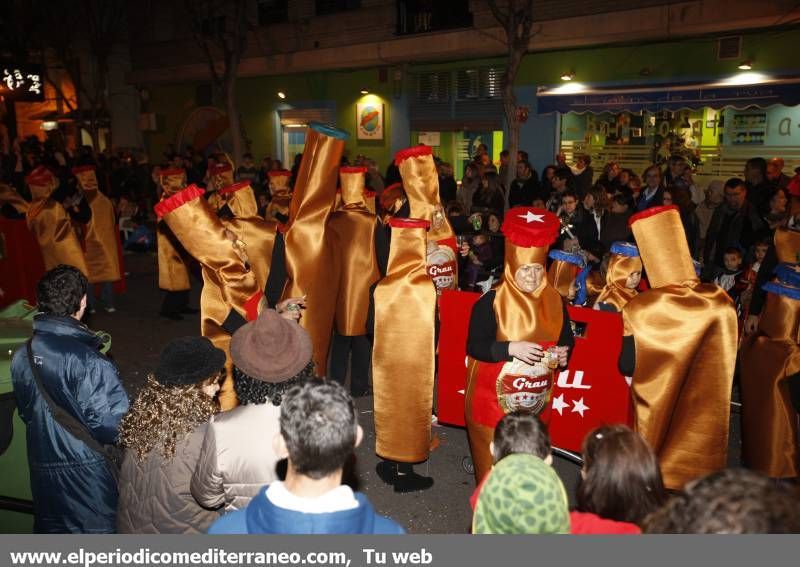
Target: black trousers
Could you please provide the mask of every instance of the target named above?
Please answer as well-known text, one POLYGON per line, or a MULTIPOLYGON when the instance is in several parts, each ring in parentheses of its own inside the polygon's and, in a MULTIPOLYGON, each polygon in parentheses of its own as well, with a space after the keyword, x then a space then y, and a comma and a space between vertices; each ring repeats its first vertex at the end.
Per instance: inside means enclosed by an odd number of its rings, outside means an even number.
POLYGON ((182 291, 167 291, 162 302, 161 313, 168 314, 179 314, 188 308, 190 294, 190 290, 184 290, 182 291))
POLYGON ((361 395, 369 391, 369 377, 371 362, 371 343, 367 335, 353 336, 343 336, 334 331, 330 361, 330 378, 343 385, 345 384, 349 360, 351 371, 351 394, 356 395, 361 395))

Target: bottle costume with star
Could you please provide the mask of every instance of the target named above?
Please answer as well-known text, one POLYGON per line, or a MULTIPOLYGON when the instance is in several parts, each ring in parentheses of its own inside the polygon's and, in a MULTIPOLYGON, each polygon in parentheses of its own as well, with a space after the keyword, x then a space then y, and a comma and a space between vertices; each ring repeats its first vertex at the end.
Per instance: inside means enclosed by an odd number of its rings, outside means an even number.
POLYGON ((637 243, 650 288, 630 300, 622 309, 624 333, 619 369, 624 376, 632 376, 631 392, 633 396, 635 429, 649 444, 659 459, 665 486, 676 491, 689 481, 724 468, 727 461, 731 390, 738 342, 737 317, 732 301, 718 285, 700 283, 686 240, 681 237, 683 228, 677 206, 653 207, 632 216, 629 222, 637 243))
POLYGON ((465 416, 476 481, 480 482, 492 466, 492 457, 489 448, 497 422, 507 413, 516 409, 523 409, 537 413, 549 410, 552 385, 552 369, 543 372, 540 364, 532 366, 509 356, 509 344, 514 341, 528 341, 537 343, 545 349, 555 345, 573 347, 574 339, 565 302, 545 275, 548 249, 558 238, 560 223, 555 215, 543 209, 516 206, 507 212, 501 230, 506 238, 504 275, 501 283, 494 289, 483 295, 474 306, 471 314, 467 347, 468 359, 465 416), (525 292, 516 281, 514 276, 522 266, 538 265, 541 280, 533 291, 525 292))

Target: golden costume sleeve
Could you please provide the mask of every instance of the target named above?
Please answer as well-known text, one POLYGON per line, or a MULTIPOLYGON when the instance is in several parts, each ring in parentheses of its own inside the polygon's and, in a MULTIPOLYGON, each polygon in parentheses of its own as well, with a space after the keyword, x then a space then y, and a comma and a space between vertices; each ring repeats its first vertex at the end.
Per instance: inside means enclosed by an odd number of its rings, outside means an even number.
POLYGON ((232 220, 222 222, 236 237, 241 243, 247 257, 247 261, 255 276, 259 289, 264 290, 268 278, 277 229, 277 223, 273 221, 267 221, 258 216, 258 209, 253 191, 249 181, 243 181, 221 189, 219 193, 233 215, 232 220))
POLYGON ((326 225, 333 206, 336 189, 339 165, 347 133, 328 126, 313 124, 307 131, 302 163, 297 176, 289 213, 289 227, 285 233, 287 282, 281 299, 306 295, 306 308, 300 322, 311 337, 314 347, 314 360, 317 376, 324 376, 327 372, 327 359, 333 325, 336 297, 330 293, 327 279, 331 273, 330 258, 326 242, 326 225))
MULTIPOLYGON (((223 224, 202 196, 204 191, 193 184, 158 204, 156 211, 185 248, 202 266, 204 284, 201 299, 201 333, 228 354, 228 367, 230 371, 229 333, 222 327, 233 310, 244 319, 248 318, 246 304, 260 293, 253 273, 247 268, 239 247, 229 237, 223 224)), ((230 409, 236 405, 232 382, 229 378, 224 384, 220 396, 220 403, 223 409, 230 409)))
POLYGON ((31 173, 26 179, 32 195, 32 201, 26 215, 27 226, 33 233, 40 247, 46 270, 50 270, 60 264, 72 265, 81 271, 84 275, 88 275, 88 270, 83 250, 79 241, 73 229, 69 215, 62 205, 50 198, 50 194, 56 188, 58 183, 55 177, 44 167, 40 166, 31 173))
POLYGON ((786 284, 769 283, 764 286, 767 293, 766 304, 759 323, 759 331, 743 341, 740 352, 742 412, 743 460, 747 466, 773 478, 792 478, 800 476, 800 464, 798 452, 798 414, 791 401, 786 379, 800 372, 800 289, 786 284))
POLYGON ((427 221, 412 219, 391 219, 392 235, 387 274, 378 284, 374 292, 375 320, 373 359, 373 379, 376 443, 376 453, 384 459, 412 463, 427 460, 430 448, 431 419, 435 365, 434 336, 436 309, 436 291, 426 271, 425 258, 427 221))
POLYGON ((651 287, 628 302, 622 310, 625 335, 633 335, 635 347, 635 367, 632 384, 636 429, 650 445, 659 459, 665 484, 669 489, 679 489, 687 482, 725 467, 727 459, 731 391, 738 339, 736 312, 728 295, 719 286, 699 283, 686 240, 674 236, 682 234, 681 219, 675 207, 654 207, 631 217, 631 225, 651 287))
MULTIPOLYGON (((158 285, 160 289, 167 291, 185 291, 190 289, 189 272, 186 260, 182 253, 182 247, 175 237, 163 221, 159 221, 156 230, 158 265, 158 285)), ((158 180, 163 192, 162 201, 182 190, 185 186, 186 178, 184 169, 179 168, 161 169, 158 180)))
POLYGON ((380 277, 376 258, 374 233, 376 225, 376 216, 368 211, 364 202, 364 185, 366 168, 340 168, 342 204, 341 209, 331 214, 327 228, 331 245, 331 257, 333 261, 332 273, 338 276, 335 322, 337 332, 344 336, 358 336, 367 334, 366 326, 369 303, 370 288, 380 277))
POLYGON ((121 279, 118 243, 118 235, 114 205, 107 197, 100 192, 94 166, 83 166, 72 170, 78 181, 92 213, 91 218, 86 228, 86 261, 89 272, 89 283, 113 282, 121 279))

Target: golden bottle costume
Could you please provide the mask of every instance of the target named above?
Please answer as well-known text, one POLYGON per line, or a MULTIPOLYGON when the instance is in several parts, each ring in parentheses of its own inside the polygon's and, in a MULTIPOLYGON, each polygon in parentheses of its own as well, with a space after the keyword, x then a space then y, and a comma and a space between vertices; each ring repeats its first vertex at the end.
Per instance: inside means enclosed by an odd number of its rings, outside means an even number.
POLYGON ((501 229, 505 236, 505 260, 503 281, 495 289, 483 295, 472 311, 467 351, 469 355, 465 403, 465 417, 476 480, 479 483, 492 466, 492 457, 489 448, 497 422, 507 413, 516 408, 507 406, 516 393, 524 394, 543 404, 539 411, 549 408, 548 392, 541 388, 534 390, 523 384, 518 389, 513 387, 514 378, 520 376, 513 365, 518 363, 508 355, 508 344, 513 341, 531 341, 546 347, 558 344, 572 346, 572 336, 563 299, 544 274, 549 246, 557 240, 560 223, 555 215, 542 209, 516 206, 508 211, 501 229), (515 274, 522 265, 539 265, 542 271, 541 284, 531 293, 522 290, 515 281, 515 274))
POLYGON ((230 317, 243 321, 256 315, 247 308, 261 296, 255 276, 248 268, 239 242, 232 241, 220 219, 203 197, 204 190, 194 185, 190 186, 156 205, 156 213, 168 226, 187 251, 201 264, 204 283, 201 299, 201 333, 229 355, 227 362, 228 377, 223 384, 219 397, 221 407, 225 410, 235 407, 236 397, 233 389, 229 348, 231 333, 223 326, 230 317))
POLYGON ((206 199, 214 210, 218 210, 224 203, 219 191, 223 188, 234 184, 234 172, 232 164, 228 162, 216 163, 210 166, 207 171, 207 178, 206 199))
POLYGON ((627 282, 632 273, 642 271, 642 263, 638 249, 635 245, 624 242, 613 242, 610 249, 611 258, 608 264, 605 286, 596 299, 595 308, 600 309, 602 303, 602 308, 619 312, 631 299, 637 295, 637 290, 626 287, 627 282))
POLYGON ((77 267, 85 276, 89 273, 84 254, 79 241, 73 229, 69 215, 63 206, 49 197, 58 185, 58 181, 50 171, 43 166, 39 166, 25 179, 31 191, 32 199, 26 215, 27 226, 33 233, 40 247, 46 271, 60 264, 65 264, 77 267))
POLYGON ((435 366, 434 332, 436 312, 436 290, 427 273, 425 255, 427 221, 416 219, 391 219, 392 235, 387 272, 374 290, 375 318, 373 359, 372 363, 376 441, 376 452, 381 458, 404 463, 411 463, 425 461, 429 455, 435 366))
POLYGON ((583 305, 587 300, 586 281, 589 271, 585 260, 582 255, 554 249, 549 252, 548 256, 552 261, 547 274, 547 278, 551 286, 557 290, 562 297, 572 304, 579 306, 583 305))
POLYGON ((72 172, 76 177, 86 200, 91 210, 91 219, 86 227, 85 243, 86 247, 85 256, 89 272, 88 277, 90 283, 114 282, 121 279, 118 233, 114 205, 105 195, 100 192, 94 166, 90 165, 74 168, 72 172))
MULTIPOLYGON (((684 233, 677 207, 670 206, 652 208, 632 216, 630 222, 651 288, 630 300, 622 310, 625 335, 631 337, 635 356, 634 369, 620 368, 627 376, 632 369, 632 389, 636 429, 650 445, 659 459, 665 485, 671 489, 680 489, 686 482, 726 467, 731 391, 737 347, 737 314, 728 295, 717 285, 700 283, 685 238, 676 237, 684 233)), ((623 344, 623 359, 627 351, 623 344)))
POLYGON ((249 181, 243 181, 220 189, 219 194, 223 202, 228 208, 233 216, 231 220, 224 220, 223 224, 232 232, 241 243, 246 254, 248 263, 255 276, 259 289, 265 290, 270 267, 278 224, 274 221, 267 221, 258 216, 258 209, 254 193, 249 181))
POLYGON ((325 376, 327 372, 327 360, 333 324, 336 297, 330 291, 328 277, 331 271, 331 260, 326 239, 326 225, 334 203, 340 160, 348 134, 335 128, 319 124, 312 124, 307 131, 302 163, 298 172, 289 213, 289 226, 285 233, 286 264, 287 280, 281 299, 306 296, 306 308, 300 321, 313 340, 315 369, 318 376, 325 376))
POLYGON ((289 186, 289 182, 291 178, 291 172, 286 170, 275 170, 268 172, 271 199, 266 209, 265 214, 265 219, 276 221, 280 223, 285 223, 289 216, 289 209, 292 198, 291 188, 289 186))
POLYGON ((447 219, 439 197, 438 173, 433 159, 431 146, 420 145, 398 152, 395 157, 395 163, 399 168, 405 193, 410 206, 410 217, 427 220, 432 226, 428 234, 427 263, 428 271, 435 284, 439 294, 446 289, 454 290, 458 288, 457 254, 455 234, 447 219))
POLYGON ((784 227, 778 227, 774 234, 774 242, 778 261, 782 263, 795 263, 800 261, 800 257, 797 256, 800 254, 800 231, 796 230, 792 230, 784 227))
POLYGON ((742 407, 743 460, 747 466, 773 478, 788 478, 800 476, 800 462, 798 452, 798 413, 791 401, 788 383, 789 378, 800 379, 800 288, 785 283, 771 282, 763 285, 767 294, 766 303, 756 333, 745 339, 740 351, 742 407))
MULTIPOLYGON (((160 289, 170 292, 190 290, 189 273, 187 261, 183 254, 183 250, 180 244, 164 222, 157 223, 158 284, 160 289)), ((162 202, 183 189, 185 187, 186 179, 185 171, 180 168, 169 168, 160 170, 158 181, 162 191, 162 202)))

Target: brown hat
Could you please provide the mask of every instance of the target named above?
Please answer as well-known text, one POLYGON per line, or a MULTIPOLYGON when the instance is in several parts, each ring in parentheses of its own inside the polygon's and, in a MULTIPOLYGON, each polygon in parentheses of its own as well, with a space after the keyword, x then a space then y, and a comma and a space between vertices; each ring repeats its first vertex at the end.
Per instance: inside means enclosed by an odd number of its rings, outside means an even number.
POLYGON ((298 323, 284 318, 272 309, 264 309, 257 319, 242 326, 233 335, 230 345, 231 356, 235 366, 252 378, 271 383, 280 383, 297 375, 308 365, 312 356, 312 345, 310 336, 298 323))

